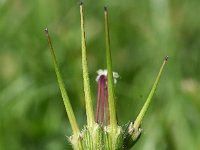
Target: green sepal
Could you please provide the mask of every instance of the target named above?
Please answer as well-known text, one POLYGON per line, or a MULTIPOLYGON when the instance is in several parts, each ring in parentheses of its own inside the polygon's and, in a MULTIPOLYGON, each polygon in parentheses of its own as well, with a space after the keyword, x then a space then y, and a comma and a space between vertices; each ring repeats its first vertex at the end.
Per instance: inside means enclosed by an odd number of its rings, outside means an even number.
POLYGON ((136 129, 135 127, 134 129, 133 122, 130 122, 126 124, 125 127, 123 135, 123 149, 125 150, 129 149, 136 144, 140 137, 141 137, 142 129, 140 128, 136 129))

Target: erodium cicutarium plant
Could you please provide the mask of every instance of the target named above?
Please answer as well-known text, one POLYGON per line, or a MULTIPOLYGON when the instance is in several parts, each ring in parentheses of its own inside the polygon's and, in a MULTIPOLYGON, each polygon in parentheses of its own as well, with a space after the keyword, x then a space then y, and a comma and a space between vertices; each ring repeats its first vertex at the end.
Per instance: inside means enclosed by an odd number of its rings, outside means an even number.
POLYGON ((73 133, 68 139, 72 146, 76 150, 109 150, 126 149, 130 149, 137 141, 139 139, 142 132, 141 123, 146 112, 151 102, 152 98, 154 94, 164 67, 169 57, 165 57, 155 81, 151 90, 144 105, 139 113, 137 117, 134 122, 129 122, 122 126, 118 125, 116 116, 115 99, 115 93, 114 86, 117 82, 117 78, 119 77, 118 73, 112 71, 112 65, 110 45, 108 19, 108 11, 106 7, 104 8, 105 24, 106 50, 107 70, 99 70, 96 80, 98 84, 98 94, 96 104, 96 113, 94 113, 93 108, 93 103, 91 95, 90 82, 88 73, 88 69, 86 53, 85 31, 84 27, 83 4, 84 3, 80 3, 81 32, 82 58, 82 62, 83 78, 86 110, 87 123, 82 130, 79 129, 74 113, 69 100, 67 92, 65 89, 62 77, 59 68, 56 57, 49 34, 48 30, 46 27, 45 32, 48 42, 58 82, 66 110, 73 133))

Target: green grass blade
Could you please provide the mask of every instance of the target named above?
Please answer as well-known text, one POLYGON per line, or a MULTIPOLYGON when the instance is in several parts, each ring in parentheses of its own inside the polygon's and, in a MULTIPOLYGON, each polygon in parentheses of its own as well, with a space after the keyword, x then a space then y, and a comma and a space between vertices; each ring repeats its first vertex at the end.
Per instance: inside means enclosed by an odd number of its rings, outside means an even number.
POLYGON ((112 62, 110 46, 110 41, 109 28, 108 15, 108 11, 106 7, 104 8, 105 24, 106 41, 106 58, 107 62, 108 78, 108 96, 109 94, 108 99, 109 103, 110 119, 110 124, 113 131, 114 129, 114 132, 117 128, 116 112, 115 105, 115 99, 114 86, 113 75, 112 66, 112 62))
POLYGON ((159 81, 162 73, 163 71, 163 69, 168 59, 168 56, 166 56, 164 60, 163 64, 162 64, 158 74, 152 88, 149 94, 145 103, 136 119, 134 123, 134 126, 132 126, 136 129, 138 129, 146 112, 149 106, 153 96, 155 92, 159 81))
POLYGON ((86 53, 86 43, 85 36, 84 21, 83 8, 83 4, 81 1, 80 8, 81 24, 81 35, 82 51, 82 65, 83 73, 84 87, 85 99, 86 107, 87 123, 89 127, 93 128, 94 124, 94 118, 93 107, 91 95, 90 83, 89 79, 88 70, 87 60, 86 53))
POLYGON ((65 107, 69 120, 70 123, 74 134, 77 134, 79 131, 78 125, 76 119, 71 105, 66 91, 65 88, 64 83, 62 77, 60 73, 60 71, 57 61, 56 57, 52 44, 51 39, 48 32, 48 30, 46 27, 45 32, 48 42, 49 47, 53 61, 54 67, 56 74, 59 86, 62 96, 65 107))

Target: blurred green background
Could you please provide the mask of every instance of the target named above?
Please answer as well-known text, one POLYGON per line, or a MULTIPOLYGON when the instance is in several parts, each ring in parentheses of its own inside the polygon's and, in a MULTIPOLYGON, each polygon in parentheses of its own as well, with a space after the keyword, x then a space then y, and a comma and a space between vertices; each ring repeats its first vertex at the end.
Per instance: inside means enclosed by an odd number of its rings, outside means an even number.
MULTIPOLYGON (((109 9, 111 45, 113 60, 113 69, 119 73, 121 77, 118 81, 116 88, 118 120, 120 125, 135 119, 149 92, 165 55, 169 55, 170 59, 165 69, 152 103, 142 125, 143 135, 133 149, 138 150, 198 150, 200 145, 200 39, 199 0, 151 0, 147 1, 129 0, 124 1, 120 0, 84 0, 85 18, 89 68, 94 104, 97 96, 97 85, 95 79, 97 70, 106 66, 105 53, 105 44, 103 6, 107 5, 109 9)), ((72 105, 81 128, 86 122, 81 66, 81 60, 80 21, 78 0, 0 0, 0 150, 58 150, 71 149, 66 137, 72 134, 55 75, 44 32, 44 28, 48 26, 56 53, 72 105)))

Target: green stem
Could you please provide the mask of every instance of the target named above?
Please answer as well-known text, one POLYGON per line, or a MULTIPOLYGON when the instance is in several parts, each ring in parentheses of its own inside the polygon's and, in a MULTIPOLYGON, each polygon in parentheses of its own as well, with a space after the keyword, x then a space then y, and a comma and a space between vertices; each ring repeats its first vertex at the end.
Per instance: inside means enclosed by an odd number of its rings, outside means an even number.
POLYGON ((104 8, 105 24, 106 41, 106 58, 107 62, 108 76, 108 96, 109 94, 108 99, 109 103, 110 119, 110 124, 113 132, 115 132, 117 129, 116 111, 115 108, 115 100, 114 83, 113 79, 112 62, 110 46, 110 41, 109 28, 108 15, 108 11, 106 7, 104 8))
POLYGON ((54 67, 56 74, 59 86, 62 96, 65 107, 69 120, 70 123, 74 134, 78 135, 79 130, 77 122, 71 105, 66 91, 65 88, 64 83, 62 77, 60 73, 59 67, 57 62, 57 58, 56 58, 54 50, 52 44, 51 39, 48 32, 48 30, 46 27, 45 32, 48 42, 49 47, 53 61, 54 67))
POLYGON ((94 117, 92 101, 91 94, 90 84, 88 72, 87 58, 86 55, 86 46, 84 23, 83 7, 83 3, 81 1, 80 8, 81 24, 81 35, 82 51, 82 65, 83 73, 84 87, 85 99, 86 107, 87 123, 89 127, 93 128, 94 124, 95 120, 94 122, 94 117))
POLYGON ((158 74, 151 90, 144 105, 141 110, 134 123, 133 127, 136 129, 138 129, 146 112, 149 106, 153 96, 155 92, 159 81, 164 67, 168 59, 168 56, 166 56, 162 65, 161 66, 160 70, 158 74))

